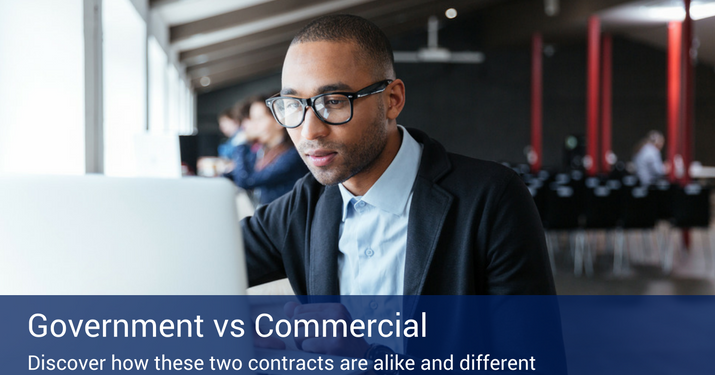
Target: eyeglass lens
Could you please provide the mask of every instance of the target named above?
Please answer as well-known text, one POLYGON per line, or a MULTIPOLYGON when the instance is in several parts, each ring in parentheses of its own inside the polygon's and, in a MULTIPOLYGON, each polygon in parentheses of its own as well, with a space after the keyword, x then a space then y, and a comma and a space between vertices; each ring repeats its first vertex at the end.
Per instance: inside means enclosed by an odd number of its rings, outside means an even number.
MULTIPOLYGON (((314 110, 322 120, 331 123, 341 123, 349 120, 351 115, 351 102, 347 96, 340 94, 330 94, 316 98, 313 104, 314 110)), ((303 121, 304 109, 302 103, 298 100, 290 98, 280 98, 273 102, 273 109, 280 123, 285 126, 290 127, 298 126, 303 121)))

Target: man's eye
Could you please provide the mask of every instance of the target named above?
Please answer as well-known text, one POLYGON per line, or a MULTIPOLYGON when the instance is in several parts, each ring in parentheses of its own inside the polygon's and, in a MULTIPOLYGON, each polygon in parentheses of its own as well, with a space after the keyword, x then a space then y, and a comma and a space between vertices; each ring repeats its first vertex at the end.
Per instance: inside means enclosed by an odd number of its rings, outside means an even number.
POLYGON ((299 102, 295 101, 291 101, 287 103, 286 103, 284 108, 285 108, 286 111, 291 111, 291 112, 299 110, 301 106, 299 102))
POLYGON ((324 105, 326 108, 333 109, 339 109, 343 108, 348 105, 348 99, 344 97, 325 97, 324 100, 324 105))

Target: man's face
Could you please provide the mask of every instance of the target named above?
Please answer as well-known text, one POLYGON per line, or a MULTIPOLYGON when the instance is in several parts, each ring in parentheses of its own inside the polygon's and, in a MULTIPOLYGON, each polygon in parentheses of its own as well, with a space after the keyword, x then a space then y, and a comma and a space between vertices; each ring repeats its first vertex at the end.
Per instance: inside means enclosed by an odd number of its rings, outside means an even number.
MULTIPOLYGON (((353 100, 353 119, 344 125, 328 125, 316 117, 312 109, 307 110, 304 122, 299 127, 287 130, 299 153, 315 178, 324 185, 335 185, 368 171, 387 145, 387 134, 388 122, 385 115, 385 106, 383 94, 376 94, 353 100)), ((281 95, 306 98, 329 92, 355 92, 385 78, 375 79, 368 67, 357 59, 353 43, 320 42, 301 43, 291 46, 284 61, 281 95)))

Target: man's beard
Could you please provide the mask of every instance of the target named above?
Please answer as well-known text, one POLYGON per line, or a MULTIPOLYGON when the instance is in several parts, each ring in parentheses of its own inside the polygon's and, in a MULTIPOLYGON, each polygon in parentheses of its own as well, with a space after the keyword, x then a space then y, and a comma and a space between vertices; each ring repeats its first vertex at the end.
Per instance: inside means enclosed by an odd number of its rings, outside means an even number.
POLYGON ((318 139, 313 141, 305 141, 296 147, 314 177, 320 184, 331 186, 344 182, 359 173, 370 170, 379 156, 385 148, 387 143, 387 130, 384 124, 384 104, 380 102, 376 116, 363 130, 359 138, 361 141, 350 145, 318 139), (306 150, 325 149, 336 151, 342 159, 342 163, 338 165, 330 165, 326 167, 316 167, 307 160, 306 150))

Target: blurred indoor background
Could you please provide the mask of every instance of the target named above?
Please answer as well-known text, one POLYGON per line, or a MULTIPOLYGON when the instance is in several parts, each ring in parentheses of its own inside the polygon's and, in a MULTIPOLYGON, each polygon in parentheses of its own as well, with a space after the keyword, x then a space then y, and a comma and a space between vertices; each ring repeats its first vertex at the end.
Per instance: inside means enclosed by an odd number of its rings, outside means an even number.
POLYGON ((197 166, 197 160, 215 157, 222 138, 216 116, 252 94, 279 92, 282 61, 293 35, 311 19, 329 13, 351 13, 373 20, 391 38, 396 58, 396 73, 406 84, 407 103, 398 123, 426 131, 453 152, 503 163, 519 172, 531 190, 546 228, 559 293, 569 294, 715 294, 715 234, 712 225, 711 189, 715 176, 715 0, 139 0, 0 0, 0 173, 73 174, 102 173, 111 176, 178 177, 191 174, 212 175, 197 166), (660 182, 642 190, 633 179, 633 147, 653 129, 666 135, 662 155, 670 169, 660 182))

